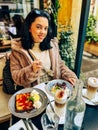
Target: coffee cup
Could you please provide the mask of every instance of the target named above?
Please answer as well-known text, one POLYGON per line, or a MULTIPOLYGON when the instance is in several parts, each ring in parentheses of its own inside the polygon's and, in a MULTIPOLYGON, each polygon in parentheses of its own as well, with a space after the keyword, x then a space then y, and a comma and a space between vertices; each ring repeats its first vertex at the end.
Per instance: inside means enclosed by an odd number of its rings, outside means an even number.
POLYGON ((87 96, 90 100, 91 99, 95 98, 97 90, 98 90, 98 78, 94 77, 89 77, 87 81, 87 96))

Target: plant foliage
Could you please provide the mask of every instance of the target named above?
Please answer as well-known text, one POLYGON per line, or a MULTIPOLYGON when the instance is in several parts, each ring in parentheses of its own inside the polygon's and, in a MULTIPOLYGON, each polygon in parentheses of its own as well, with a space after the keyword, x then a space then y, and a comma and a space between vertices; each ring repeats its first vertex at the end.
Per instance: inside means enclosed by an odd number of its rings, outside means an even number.
POLYGON ((60 53, 62 60, 64 60, 66 65, 72 70, 74 70, 75 56, 75 52, 73 48, 73 41, 74 41, 72 37, 71 37, 73 33, 71 30, 72 29, 67 29, 69 30, 64 30, 60 32, 60 38, 59 43, 60 41, 59 45, 60 53))
POLYGON ((53 5, 52 1, 51 4, 52 9, 51 10, 53 14, 54 20, 54 22, 57 26, 58 22, 58 11, 60 7, 60 5, 59 0, 56 0, 55 3, 55 5, 53 5))
POLYGON ((86 41, 93 42, 91 41, 96 42, 98 42, 98 32, 97 34, 95 30, 96 28, 96 24, 97 20, 95 16, 94 15, 90 15, 88 19, 88 22, 86 30, 86 41))

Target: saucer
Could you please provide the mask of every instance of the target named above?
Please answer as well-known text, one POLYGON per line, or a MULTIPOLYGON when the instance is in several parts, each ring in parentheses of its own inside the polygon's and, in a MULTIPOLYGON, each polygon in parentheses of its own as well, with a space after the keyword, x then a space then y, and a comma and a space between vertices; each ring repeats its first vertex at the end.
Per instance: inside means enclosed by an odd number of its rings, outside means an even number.
MULTIPOLYGON (((56 105, 55 107, 55 102, 54 101, 50 103, 52 104, 52 105, 55 111, 55 112, 60 118, 59 124, 64 124, 65 118, 65 113, 66 109, 65 111, 66 105, 66 103, 64 107, 60 108, 59 109, 56 105)), ((50 116, 54 115, 53 114, 53 112, 49 103, 46 109, 46 113, 50 116)))
POLYGON ((90 100, 86 98, 88 96, 86 95, 87 89, 83 89, 82 91, 82 95, 86 97, 83 97, 84 102, 89 105, 94 105, 92 106, 98 105, 98 104, 96 104, 98 101, 98 92, 96 93, 95 98, 94 98, 91 100, 90 100), (93 104, 93 102, 94 102, 94 103, 93 104))

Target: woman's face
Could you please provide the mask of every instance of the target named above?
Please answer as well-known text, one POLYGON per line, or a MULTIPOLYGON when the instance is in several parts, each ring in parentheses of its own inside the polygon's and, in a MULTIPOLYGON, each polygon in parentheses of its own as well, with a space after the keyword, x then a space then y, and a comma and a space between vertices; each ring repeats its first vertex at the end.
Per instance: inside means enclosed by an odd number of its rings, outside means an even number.
POLYGON ((39 43, 43 41, 47 34, 48 30, 48 25, 49 27, 48 20, 48 19, 44 17, 37 17, 34 22, 33 21, 29 30, 30 31, 33 38, 34 42, 39 43))

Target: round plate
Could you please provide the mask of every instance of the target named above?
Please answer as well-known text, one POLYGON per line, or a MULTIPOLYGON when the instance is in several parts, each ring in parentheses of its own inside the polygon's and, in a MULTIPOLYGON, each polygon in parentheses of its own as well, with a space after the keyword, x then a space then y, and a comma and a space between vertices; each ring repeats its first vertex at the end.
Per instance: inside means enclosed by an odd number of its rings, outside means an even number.
POLYGON ((92 106, 98 105, 98 104, 94 104, 93 102, 98 103, 98 91, 96 94, 94 99, 90 100, 83 96, 86 96, 86 93, 87 89, 83 89, 82 92, 84 102, 89 105, 94 105, 92 106))
POLYGON ((31 118, 36 116, 40 114, 45 110, 48 103, 48 99, 46 94, 41 90, 36 88, 26 88, 24 89, 23 89, 15 93, 10 99, 8 105, 10 112, 17 117, 24 118, 31 118), (15 111, 15 97, 17 94, 31 92, 33 90, 34 90, 38 91, 40 96, 40 100, 42 104, 40 108, 38 109, 33 109, 32 111, 28 112, 24 112, 20 113, 15 111))
MULTIPOLYGON (((51 103, 54 108, 56 114, 60 117, 59 124, 64 124, 65 119, 65 115, 66 103, 65 105, 62 109, 61 107, 59 108, 55 106, 55 102, 54 101, 52 102, 51 103)), ((51 117, 53 114, 53 112, 49 103, 46 109, 46 111, 47 115, 51 117)))
POLYGON ((47 93, 51 95, 51 96, 55 96, 54 95, 51 91, 52 88, 55 84, 60 83, 60 84, 65 83, 68 89, 71 90, 72 90, 72 86, 68 81, 60 79, 54 79, 56 80, 52 80, 48 82, 45 88, 46 88, 47 93))

